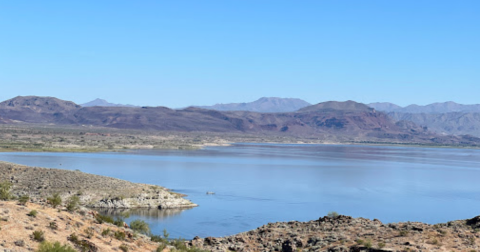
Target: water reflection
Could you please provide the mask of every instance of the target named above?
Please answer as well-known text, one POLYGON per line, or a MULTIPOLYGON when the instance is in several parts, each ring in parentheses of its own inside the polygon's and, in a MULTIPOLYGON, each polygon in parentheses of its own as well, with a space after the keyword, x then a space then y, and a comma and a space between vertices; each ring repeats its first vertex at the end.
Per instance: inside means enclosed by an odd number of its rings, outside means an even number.
POLYGON ((146 208, 137 208, 133 209, 94 209, 101 214, 115 217, 120 216, 132 216, 139 217, 143 219, 154 219, 159 221, 180 215, 184 211, 191 209, 192 208, 174 209, 168 209, 146 208))

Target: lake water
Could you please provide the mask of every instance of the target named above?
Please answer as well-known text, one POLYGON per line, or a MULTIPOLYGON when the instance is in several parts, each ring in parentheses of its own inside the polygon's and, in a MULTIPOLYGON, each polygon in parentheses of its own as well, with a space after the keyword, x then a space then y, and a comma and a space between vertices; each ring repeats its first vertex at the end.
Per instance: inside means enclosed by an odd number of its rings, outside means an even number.
POLYGON ((131 181, 160 185, 188 195, 189 199, 201 206, 192 209, 163 211, 154 209, 132 211, 131 219, 141 218, 149 222, 154 233, 159 234, 165 229, 174 237, 192 238, 196 236, 224 236, 250 230, 269 222, 297 220, 302 221, 317 219, 331 211, 356 217, 377 218, 384 222, 417 221, 432 223, 446 222, 450 220, 470 218, 480 214, 480 150, 343 145, 287 145, 265 144, 237 144, 229 147, 209 147, 203 150, 191 151, 148 150, 125 153, 0 153, 0 160, 27 165, 74 170, 78 169, 84 172, 114 177, 131 181), (216 195, 207 195, 206 191, 213 191, 216 195))

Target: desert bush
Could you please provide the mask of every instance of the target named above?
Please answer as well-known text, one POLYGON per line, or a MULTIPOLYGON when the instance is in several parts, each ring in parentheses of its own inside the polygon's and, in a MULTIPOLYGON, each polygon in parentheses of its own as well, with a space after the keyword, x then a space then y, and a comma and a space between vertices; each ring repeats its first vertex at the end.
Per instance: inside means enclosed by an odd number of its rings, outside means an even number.
POLYGON ((158 246, 160 247, 157 247, 156 252, 163 252, 163 250, 168 246, 164 243, 162 243, 158 246))
POLYGON ((122 250, 124 252, 128 252, 129 251, 129 247, 125 244, 123 244, 119 246, 120 250, 122 250))
POLYGON ((114 223, 114 219, 112 217, 104 215, 98 214, 95 217, 97 222, 100 224, 104 223, 104 222, 113 224, 114 223))
POLYGON ((55 222, 51 222, 50 221, 49 226, 52 230, 57 230, 58 228, 58 224, 55 222))
POLYGON ((378 249, 382 249, 387 245, 383 242, 379 242, 377 245, 378 249))
POLYGON ((92 228, 86 228, 84 231, 85 235, 88 239, 92 238, 94 236, 94 232, 92 228))
POLYGON ((150 233, 150 229, 149 224, 142 220, 135 220, 131 222, 130 223, 130 228, 135 231, 142 234, 148 234, 150 233))
POLYGON ((330 212, 326 215, 331 218, 335 218, 339 216, 339 214, 337 212, 333 211, 330 212))
POLYGON ((53 244, 47 241, 45 241, 41 243, 37 251, 38 252, 76 252, 76 250, 66 244, 62 245, 58 242, 53 243, 53 244))
POLYGON ((34 231, 32 237, 33 235, 33 238, 35 241, 42 242, 45 240, 44 236, 44 232, 40 230, 36 230, 38 231, 34 231))
POLYGON ((371 239, 367 239, 364 243, 363 245, 367 248, 369 249, 372 248, 372 240, 371 239))
POLYGON ((112 231, 108 228, 106 229, 104 229, 101 234, 103 237, 109 236, 111 232, 112 231))
POLYGON ((119 217, 118 217, 114 220, 113 224, 119 227, 123 227, 124 225, 124 219, 119 217))
POLYGON ((25 204, 29 201, 30 197, 27 195, 23 195, 18 198, 18 203, 21 205, 27 205, 25 204))
POLYGON ((73 233, 68 237, 68 241, 69 240, 73 243, 77 243, 79 241, 78 236, 74 233, 73 233))
POLYGON ((122 241, 125 240, 126 235, 125 234, 125 233, 121 231, 117 231, 114 233, 114 237, 118 240, 122 241))
POLYGON ((53 208, 55 208, 60 205, 62 204, 62 200, 59 194, 60 193, 56 193, 54 194, 50 197, 47 198, 49 204, 52 205, 53 208))
POLYGON ((77 209, 80 202, 80 198, 76 195, 73 195, 67 200, 66 209, 71 212, 77 209))
POLYGON ((13 187, 12 183, 8 182, 9 181, 5 181, 0 183, 0 200, 5 200, 3 201, 9 200, 12 198, 11 191, 12 185, 13 187))
POLYGON ((27 215, 32 217, 36 217, 38 213, 36 210, 31 210, 27 215))
POLYGON ((404 237, 408 236, 409 232, 408 230, 401 230, 399 233, 399 235, 404 237))

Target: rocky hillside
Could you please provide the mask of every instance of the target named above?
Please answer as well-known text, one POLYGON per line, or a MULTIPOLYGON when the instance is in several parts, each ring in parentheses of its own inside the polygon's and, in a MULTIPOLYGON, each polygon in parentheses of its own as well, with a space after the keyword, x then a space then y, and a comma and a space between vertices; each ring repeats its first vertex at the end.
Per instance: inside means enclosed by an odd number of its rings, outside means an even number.
POLYGON ((311 105, 311 104, 303 100, 295 98, 289 98, 267 97, 263 97, 253 102, 240 103, 216 104, 212 106, 196 106, 201 108, 222 111, 248 111, 266 113, 291 112, 297 111, 297 110, 311 105))
POLYGON ((17 121, 37 123, 48 123, 55 122, 65 124, 76 122, 75 121, 73 113, 82 107, 70 101, 66 101, 51 97, 25 96, 26 97, 19 96, 0 103, 0 117, 17 121))
POLYGON ((15 201, 4 202, 0 201, 0 250, 11 252, 36 251, 39 246, 41 241, 45 240, 51 243, 58 242, 65 244, 73 248, 77 251, 89 251, 93 252, 108 251, 128 251, 149 252, 156 251, 160 243, 152 242, 150 238, 143 235, 137 234, 132 230, 128 228, 120 227, 105 222, 101 224, 95 220, 95 211, 80 210, 76 213, 54 209, 47 206, 32 203, 28 203, 24 206, 18 205, 15 201), (33 211, 37 211, 35 215, 30 214, 33 211))
POLYGON ((303 251, 324 251, 333 252, 362 251, 379 252, 396 251, 400 252, 407 251, 456 251, 471 252, 480 250, 480 216, 468 220, 454 221, 443 224, 430 225, 416 222, 396 223, 384 224, 377 220, 372 220, 361 218, 356 218, 341 216, 323 217, 315 221, 303 222, 296 221, 268 224, 251 231, 227 237, 219 238, 209 237, 205 238, 195 237, 189 244, 201 248, 212 251, 282 251, 286 252, 303 251))
POLYGON ((35 202, 40 202, 55 193, 59 193, 65 200, 73 195, 78 195, 83 205, 90 207, 107 208, 159 208, 163 209, 193 207, 197 205, 181 197, 183 196, 159 186, 133 183, 118 179, 85 173, 78 171, 73 171, 24 166, 0 161, 0 182, 7 181, 13 183, 13 193, 19 196, 25 194, 29 195, 35 202))

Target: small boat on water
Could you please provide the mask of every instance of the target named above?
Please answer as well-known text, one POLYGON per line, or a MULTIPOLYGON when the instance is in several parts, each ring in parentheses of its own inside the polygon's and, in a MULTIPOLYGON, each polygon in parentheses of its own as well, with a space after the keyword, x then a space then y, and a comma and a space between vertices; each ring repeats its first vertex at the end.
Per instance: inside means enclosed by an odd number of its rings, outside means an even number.
POLYGON ((206 194, 209 195, 214 195, 215 193, 216 192, 207 191, 206 194))

